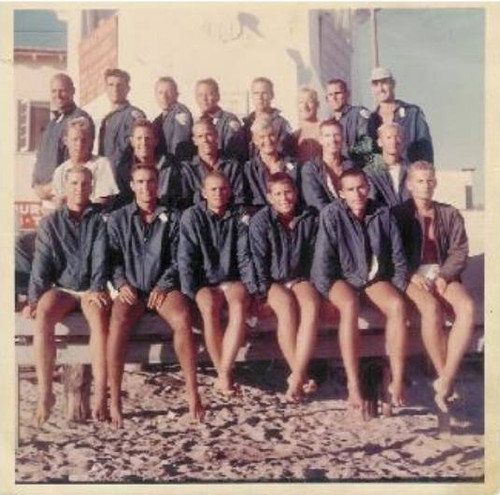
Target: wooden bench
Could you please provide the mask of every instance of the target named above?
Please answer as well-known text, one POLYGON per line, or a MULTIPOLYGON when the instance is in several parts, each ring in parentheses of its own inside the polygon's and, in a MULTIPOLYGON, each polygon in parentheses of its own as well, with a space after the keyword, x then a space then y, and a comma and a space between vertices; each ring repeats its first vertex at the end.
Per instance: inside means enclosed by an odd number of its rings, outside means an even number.
MULTIPOLYGON (((76 312, 68 315, 55 329, 57 350, 56 363, 66 365, 63 377, 65 392, 66 415, 69 420, 81 420, 88 416, 91 378, 90 367, 90 356, 88 343, 89 331, 82 314, 76 312)), ((177 361, 171 342, 171 332, 167 325, 155 314, 145 314, 131 334, 126 357, 126 363, 173 363, 177 361)), ((248 326, 247 338, 237 355, 237 361, 283 359, 277 343, 274 318, 270 317, 248 326)), ((384 332, 384 319, 379 312, 368 306, 362 306, 358 323, 361 331, 360 357, 381 357, 386 355, 384 332)), ((482 256, 470 265, 464 276, 464 281, 475 301, 477 309, 476 327, 469 351, 482 353, 484 346, 484 263, 482 256)), ((341 358, 338 344, 336 322, 334 317, 325 305, 325 310, 321 312, 320 334, 312 358, 341 358)), ((15 320, 16 332, 16 361, 18 367, 34 365, 33 344, 34 321, 23 318, 20 314, 16 314, 15 320)), ((418 316, 410 312, 409 323, 408 355, 417 355, 424 352, 421 336, 418 316)), ((200 330, 194 329, 200 362, 209 360, 200 330)))

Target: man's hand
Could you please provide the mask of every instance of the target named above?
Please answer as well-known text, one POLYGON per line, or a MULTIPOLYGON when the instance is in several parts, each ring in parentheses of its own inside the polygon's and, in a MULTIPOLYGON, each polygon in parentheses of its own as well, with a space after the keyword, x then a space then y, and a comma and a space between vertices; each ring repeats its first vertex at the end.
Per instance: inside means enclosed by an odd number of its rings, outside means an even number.
POLYGON ((448 283, 445 279, 441 277, 437 277, 434 284, 437 292, 442 297, 447 288, 448 283))
POLYGON ((410 282, 414 284, 421 289, 426 291, 428 292, 432 291, 433 287, 433 285, 432 281, 421 275, 417 273, 416 273, 411 276, 410 282))
POLYGON ((119 293, 118 297, 120 301, 125 303, 129 305, 132 305, 136 303, 138 299, 136 290, 131 286, 129 284, 125 284, 119 289, 119 293))
POLYGON ((29 319, 35 319, 36 315, 36 304, 28 304, 22 309, 21 313, 24 318, 29 319))
POLYGON ((95 305, 99 308, 104 309, 108 307, 111 303, 111 300, 107 292, 103 291, 100 291, 96 292, 89 292, 88 295, 88 299, 90 304, 94 304, 95 305))
POLYGON ((147 305, 147 309, 152 309, 156 311, 160 308, 164 301, 167 294, 165 291, 157 287, 155 287, 151 292, 148 298, 147 305))

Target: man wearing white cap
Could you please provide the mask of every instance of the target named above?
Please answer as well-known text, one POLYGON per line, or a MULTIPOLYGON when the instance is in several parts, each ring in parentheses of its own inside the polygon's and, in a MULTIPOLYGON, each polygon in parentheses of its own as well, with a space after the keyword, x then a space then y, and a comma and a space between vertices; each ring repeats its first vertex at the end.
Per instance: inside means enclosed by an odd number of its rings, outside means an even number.
POLYGON ((390 70, 382 67, 376 67, 372 70, 371 79, 371 87, 378 107, 372 112, 368 124, 368 134, 376 143, 377 139, 377 130, 381 124, 397 123, 402 127, 404 139, 403 155, 410 163, 419 160, 423 160, 434 163, 433 148, 431 135, 423 111, 416 105, 407 103, 395 98, 395 90, 396 82, 390 70))

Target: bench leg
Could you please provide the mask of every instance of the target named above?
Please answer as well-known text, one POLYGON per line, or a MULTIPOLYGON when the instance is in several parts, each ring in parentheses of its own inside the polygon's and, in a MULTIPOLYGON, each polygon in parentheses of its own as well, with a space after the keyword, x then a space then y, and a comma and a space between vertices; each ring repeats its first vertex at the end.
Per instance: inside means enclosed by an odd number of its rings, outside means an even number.
POLYGON ((64 405, 65 415, 68 421, 73 421, 80 422, 86 420, 90 414, 90 392, 92 376, 90 365, 87 364, 83 365, 64 365, 62 379, 64 387, 64 405))

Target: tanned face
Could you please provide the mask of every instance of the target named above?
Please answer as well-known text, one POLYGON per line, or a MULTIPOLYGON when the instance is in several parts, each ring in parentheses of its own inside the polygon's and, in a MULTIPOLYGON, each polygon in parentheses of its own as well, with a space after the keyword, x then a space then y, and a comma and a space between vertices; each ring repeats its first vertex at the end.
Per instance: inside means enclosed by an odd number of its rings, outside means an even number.
POLYGON ((370 188, 366 179, 362 175, 356 176, 349 176, 342 178, 340 186, 341 188, 339 193, 340 197, 344 199, 347 205, 356 216, 359 216, 365 210, 369 195, 370 188))
POLYGON ((267 198, 272 207, 281 215, 286 216, 291 216, 295 211, 297 200, 297 192, 294 186, 287 182, 283 181, 270 184, 270 189, 267 194, 267 198))
POLYGON ((64 141, 68 150, 69 157, 73 163, 86 163, 90 158, 92 142, 89 131, 83 128, 75 127, 70 127, 64 141))
POLYGON ((216 177, 208 177, 205 181, 202 191, 202 196, 206 199, 208 208, 213 211, 219 211, 226 208, 229 203, 231 196, 231 189, 228 181, 226 178, 216 177))
POLYGON ((66 178, 65 185, 66 200, 69 210, 82 211, 90 202, 90 197, 92 190, 92 181, 91 174, 88 173, 88 170, 82 167, 81 170, 69 172, 66 178))
POLYGON ((407 187, 410 192, 412 197, 416 200, 421 200, 428 201, 432 199, 437 183, 435 173, 430 170, 411 170, 407 179, 407 187))
POLYGON ((132 176, 130 186, 135 196, 136 200, 139 205, 145 205, 157 202, 156 201, 158 189, 158 180, 155 172, 152 168, 143 168, 135 171, 132 176))
POLYGON ((155 86, 155 94, 156 100, 159 106, 163 110, 167 110, 173 105, 177 102, 178 94, 176 87, 172 82, 164 81, 158 81, 155 86))
POLYGON ((59 111, 63 111, 72 105, 73 101, 74 93, 74 89, 70 81, 65 78, 58 77, 54 77, 51 82, 50 87, 52 109, 59 111))
POLYGON ((117 105, 125 103, 128 94, 130 90, 130 87, 125 78, 118 76, 108 76, 106 79, 106 92, 110 101, 113 105, 117 105))

